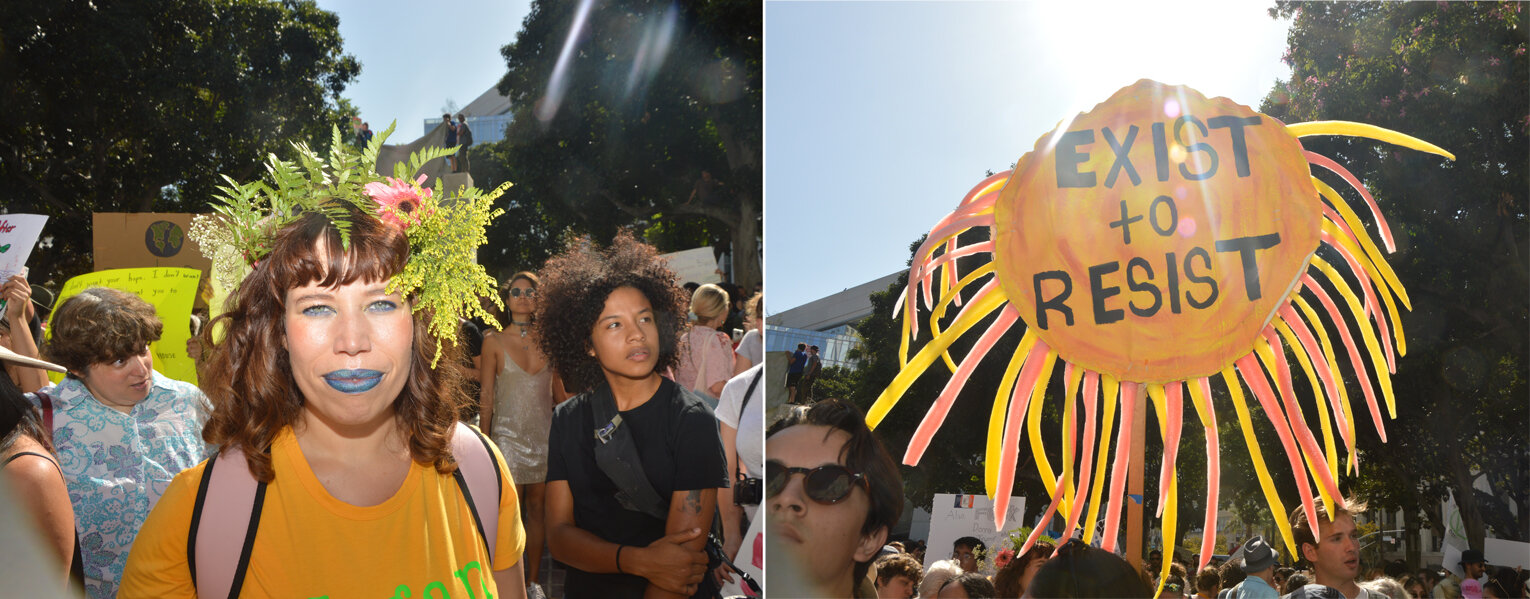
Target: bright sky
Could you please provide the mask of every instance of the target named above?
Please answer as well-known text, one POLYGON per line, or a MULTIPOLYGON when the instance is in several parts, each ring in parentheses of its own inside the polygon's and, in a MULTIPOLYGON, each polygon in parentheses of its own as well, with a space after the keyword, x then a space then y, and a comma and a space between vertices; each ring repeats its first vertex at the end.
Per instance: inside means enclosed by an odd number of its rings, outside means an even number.
POLYGON ((321 8, 338 14, 345 51, 357 57, 362 63, 361 75, 342 94, 358 106, 361 118, 369 123, 373 131, 380 132, 396 119, 399 127, 391 140, 411 141, 423 135, 422 123, 425 118, 439 118, 449 99, 461 108, 498 82, 508 69, 499 49, 514 40, 530 7, 530 0, 439 0, 429 3, 409 2, 402 0, 317 0, 321 8))
POLYGON ((766 3, 766 270, 769 313, 776 313, 906 268, 909 244, 925 233, 991 170, 1004 171, 1064 118, 1090 108, 1141 78, 1191 86, 1210 97, 1223 96, 1256 109, 1277 78, 1290 76, 1282 60, 1288 23, 1268 17, 1269 2, 1219 0, 1203 2, 850 2, 846 3, 770 2, 766 3))

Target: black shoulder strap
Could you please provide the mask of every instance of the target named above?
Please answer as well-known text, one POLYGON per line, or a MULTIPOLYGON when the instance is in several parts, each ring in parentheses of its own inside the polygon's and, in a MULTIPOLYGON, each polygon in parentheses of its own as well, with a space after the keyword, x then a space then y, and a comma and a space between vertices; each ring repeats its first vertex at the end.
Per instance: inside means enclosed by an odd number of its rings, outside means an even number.
POLYGON ((596 442, 594 450, 596 462, 600 469, 617 487, 616 499, 626 509, 647 514, 661 520, 666 520, 668 501, 660 496, 649 481, 644 470, 636 447, 628 428, 622 426, 622 417, 618 411, 609 385, 603 383, 590 392, 589 399, 596 425, 594 432, 596 442))
POLYGON ((742 416, 763 373, 763 369, 760 369, 751 380, 740 406, 740 412, 739 417, 742 421, 742 416))
POLYGON ((236 449, 226 447, 218 454, 208 459, 200 481, 192 515, 187 544, 188 569, 199 596, 238 598, 246 574, 262 511, 267 485, 253 476, 242 453, 236 449), (203 557, 202 577, 198 576, 198 554, 203 557), (198 546, 199 532, 204 534, 204 545, 198 546), (239 523, 245 523, 243 534, 239 534, 239 523), (222 466, 214 477, 214 466, 222 466))

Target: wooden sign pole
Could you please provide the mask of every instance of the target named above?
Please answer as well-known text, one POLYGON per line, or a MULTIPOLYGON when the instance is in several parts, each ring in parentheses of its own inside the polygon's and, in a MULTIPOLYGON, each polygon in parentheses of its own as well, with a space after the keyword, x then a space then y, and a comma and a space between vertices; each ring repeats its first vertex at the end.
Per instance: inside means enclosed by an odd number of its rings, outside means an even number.
POLYGON ((1126 511, 1126 533, 1124 549, 1126 560, 1140 571, 1143 567, 1143 510, 1145 502, 1144 488, 1146 407, 1149 399, 1144 391, 1135 403, 1135 407, 1130 423, 1132 427, 1131 464, 1128 475, 1127 493, 1142 498, 1142 502, 1129 500, 1125 505, 1126 511))

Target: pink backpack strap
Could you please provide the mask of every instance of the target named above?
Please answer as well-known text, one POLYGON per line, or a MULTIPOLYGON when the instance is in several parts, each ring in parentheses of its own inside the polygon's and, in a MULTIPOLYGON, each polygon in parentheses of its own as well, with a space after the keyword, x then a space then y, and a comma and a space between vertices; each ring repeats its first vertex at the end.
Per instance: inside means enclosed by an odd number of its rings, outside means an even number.
POLYGON ((266 484, 255 479, 242 452, 234 448, 224 448, 219 455, 207 461, 199 485, 188 537, 188 566, 199 597, 209 598, 238 597, 247 570, 265 496, 266 484))
POLYGON ((503 482, 499 475, 499 464, 483 435, 465 423, 457 422, 451 443, 452 454, 459 466, 453 475, 469 504, 479 533, 488 551, 491 565, 495 557, 500 500, 504 491, 503 482))

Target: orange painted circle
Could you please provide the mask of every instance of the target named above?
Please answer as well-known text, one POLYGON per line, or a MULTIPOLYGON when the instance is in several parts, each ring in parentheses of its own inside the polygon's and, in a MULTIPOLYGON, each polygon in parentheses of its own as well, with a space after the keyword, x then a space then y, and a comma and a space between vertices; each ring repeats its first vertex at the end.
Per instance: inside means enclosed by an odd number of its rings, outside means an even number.
POLYGON ((1160 383, 1212 375, 1248 353, 1275 311, 1284 305, 1320 241, 1322 208, 1300 145, 1279 121, 1223 98, 1207 99, 1193 89, 1142 80, 1046 136, 1018 162, 995 207, 996 269, 1005 293, 1031 329, 1067 362, 1129 381, 1160 383), (1258 271, 1251 293, 1249 271, 1258 271))

